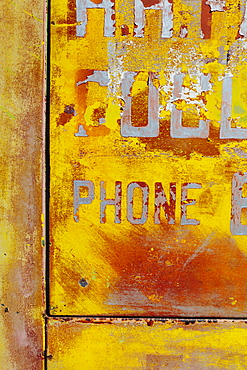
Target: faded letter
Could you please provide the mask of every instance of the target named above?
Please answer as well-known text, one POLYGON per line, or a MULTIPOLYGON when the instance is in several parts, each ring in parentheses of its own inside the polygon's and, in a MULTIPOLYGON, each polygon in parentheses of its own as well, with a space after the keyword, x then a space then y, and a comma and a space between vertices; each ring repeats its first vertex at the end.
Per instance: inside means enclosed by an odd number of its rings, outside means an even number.
MULTIPOLYGON (((109 85, 110 81, 108 74, 108 71, 96 70, 83 70, 84 73, 86 78, 82 80, 77 82, 76 85, 78 87, 82 85, 87 85, 87 83, 91 82, 95 82, 99 84, 99 86, 106 87, 109 85)), ((81 123, 78 128, 78 132, 74 134, 77 137, 86 137, 88 136, 86 131, 83 125, 81 123)), ((85 95, 83 96, 85 103, 87 99, 87 97, 86 93, 84 92, 85 95)))
POLYGON ((134 82, 134 78, 138 72, 124 72, 122 84, 121 83, 122 91, 122 96, 125 103, 122 115, 121 124, 121 135, 124 137, 157 137, 159 134, 159 93, 157 89, 153 83, 153 79, 156 75, 152 72, 149 72, 149 83, 148 106, 148 125, 144 127, 136 127, 132 126, 131 119, 131 101, 132 103, 131 90, 132 85, 134 82))
MULTIPOLYGON (((200 119, 198 127, 186 127, 182 126, 182 110, 178 110, 174 103, 173 105, 171 117, 170 133, 172 138, 207 138, 209 135, 209 120, 205 121, 200 119)), ((183 73, 174 76, 174 82, 173 99, 176 100, 181 99, 182 90, 182 86, 184 75, 183 73)), ((201 82, 201 87, 202 91, 209 91, 209 85, 210 75, 208 74, 206 75, 202 74, 200 84, 201 82)))
POLYGON ((197 202, 196 201, 195 199, 188 199, 187 197, 188 189, 199 189, 202 187, 201 184, 195 183, 185 183, 182 185, 181 204, 181 225, 199 225, 200 223, 201 222, 195 219, 187 219, 187 206, 193 205, 197 202))
POLYGON ((93 1, 87 0, 76 0, 76 12, 77 22, 81 24, 76 26, 76 35, 79 37, 84 37, 86 33, 86 28, 88 19, 87 18, 87 9, 93 9, 91 8, 101 9, 105 9, 104 32, 104 36, 109 37, 113 37, 115 30, 115 22, 114 18, 115 12, 114 8, 115 0, 102 0, 101 2, 97 3, 93 1))
POLYGON ((122 191, 122 183, 118 181, 115 182, 115 199, 106 199, 106 195, 105 182, 101 180, 100 185, 100 201, 101 199, 100 208, 100 223, 105 223, 106 221, 106 214, 105 210, 107 205, 114 205, 115 207, 115 214, 114 223, 118 223, 117 224, 121 223, 121 211, 122 191))
POLYGON ((222 96, 221 118, 220 137, 222 139, 247 139, 247 129, 241 128, 232 128, 231 125, 231 120, 232 98, 232 76, 228 76, 223 79, 222 96))
POLYGON ((215 11, 219 11, 221 12, 225 11, 226 4, 226 0, 207 0, 206 3, 206 4, 210 6, 210 8, 211 12, 215 11))
POLYGON ((167 198, 164 191, 162 184, 163 183, 157 182, 155 184, 155 204, 154 223, 156 224, 160 224, 160 212, 161 206, 165 212, 165 216, 168 222, 168 224, 175 224, 175 217, 176 195, 176 184, 174 183, 170 183, 170 204, 168 204, 167 198))
POLYGON ((79 222, 79 216, 78 214, 79 210, 79 206, 83 204, 91 204, 94 199, 94 183, 91 181, 87 181, 75 180, 74 183, 74 220, 77 222, 79 222), (80 188, 82 187, 86 187, 88 191, 88 195, 85 197, 80 197, 80 188))
POLYGON ((145 17, 145 10, 152 9, 162 10, 162 25, 161 38, 172 38, 173 23, 172 0, 160 0, 159 2, 151 1, 154 5, 145 6, 145 1, 139 0, 135 0, 135 27, 136 25, 135 32, 135 37, 144 37, 145 17))
POLYGON ((232 201, 231 216, 231 220, 230 224, 231 232, 234 235, 247 235, 247 225, 243 225, 241 222, 241 213, 243 208, 247 208, 247 199, 246 197, 242 197, 242 189, 245 183, 246 185, 247 183, 247 173, 241 174, 242 173, 237 173, 233 175, 232 184, 232 201))
MULTIPOLYGON (((108 71, 96 70, 95 70, 90 74, 88 74, 86 79, 81 81, 77 81, 76 86, 80 86, 81 84, 85 84, 88 82, 95 82, 99 84, 101 86, 105 86, 107 87, 110 81, 108 74, 108 71)), ((86 69, 85 71, 87 71, 86 69)))
POLYGON ((147 221, 148 217, 148 213, 149 193, 149 189, 148 185, 144 182, 133 182, 128 185, 127 190, 127 218, 130 223, 135 224, 143 224, 147 221), (134 189, 136 188, 140 188, 142 192, 142 214, 140 218, 138 218, 134 217, 133 213, 134 193, 134 189))
POLYGON ((244 14, 242 22, 240 26, 239 34, 245 38, 247 37, 247 2, 246 0, 244 10, 244 14))

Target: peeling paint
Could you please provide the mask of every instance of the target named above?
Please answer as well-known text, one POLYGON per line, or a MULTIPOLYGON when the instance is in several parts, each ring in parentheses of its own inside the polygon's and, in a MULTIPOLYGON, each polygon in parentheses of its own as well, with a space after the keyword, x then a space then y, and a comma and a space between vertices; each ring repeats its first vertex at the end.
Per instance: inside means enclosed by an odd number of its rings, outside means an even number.
MULTIPOLYGON (((239 318, 246 315, 246 278, 243 272, 246 268, 246 195, 242 188, 246 184, 247 72, 245 22, 246 2, 214 1, 140 1, 78 1, 75 9, 74 4, 55 0, 52 7, 55 26, 50 28, 52 35, 50 147, 51 160, 50 197, 50 277, 50 304, 54 315, 148 316, 150 320, 158 316, 202 318, 239 318), (91 283, 83 288, 78 283, 82 278, 91 283), (62 115, 69 115, 70 119, 58 123, 62 115), (67 23, 72 27, 61 27, 67 23)), ((149 357, 148 361, 154 366, 160 360, 149 357)))

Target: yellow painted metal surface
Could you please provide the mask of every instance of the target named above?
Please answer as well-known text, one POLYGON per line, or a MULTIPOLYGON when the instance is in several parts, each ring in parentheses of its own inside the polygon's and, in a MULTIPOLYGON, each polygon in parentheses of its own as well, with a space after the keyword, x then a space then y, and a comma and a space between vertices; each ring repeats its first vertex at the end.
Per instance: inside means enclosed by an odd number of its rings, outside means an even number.
POLYGON ((241 370, 247 367, 247 352, 246 348, 247 340, 246 324, 242 322, 200 323, 187 325, 178 322, 154 323, 150 327, 145 321, 133 322, 112 320, 110 324, 97 324, 83 323, 78 319, 67 321, 54 320, 50 320, 49 327, 48 352, 49 357, 48 370, 56 370, 60 369, 73 370, 85 369, 92 370, 105 369, 124 370, 128 369, 135 370, 189 369, 194 370, 204 369, 241 370))
POLYGON ((244 209, 246 173, 246 42, 243 36, 243 3, 221 2, 216 6, 214 2, 202 3, 207 9, 210 36, 202 38, 202 30, 207 33, 207 28, 201 28, 203 9, 201 2, 173 1, 173 37, 161 37, 161 9, 145 9, 144 35, 137 37, 139 17, 134 20, 134 11, 139 7, 132 2, 115 1, 115 36, 104 36, 105 9, 95 9, 101 2, 90 2, 91 9, 86 9, 88 19, 85 35, 80 34, 82 1, 53 0, 51 12, 51 110, 50 133, 51 174, 50 187, 50 315, 98 315, 191 316, 246 317, 246 222, 244 209), (151 118, 158 121, 159 131, 145 132, 151 118), (199 120, 206 127, 198 134, 199 120), (181 113, 183 118, 181 128, 177 128, 181 113), (131 113, 131 127, 126 128, 131 113), (127 107, 131 99, 132 104, 130 112, 127 107))
MULTIPOLYGON (((47 343, 44 336, 44 262, 42 258, 44 243, 42 230, 45 220, 41 200, 44 187, 41 160, 44 123, 43 39, 44 25, 43 3, 35 0, 16 1, 12 2, 2 1, 0 6, 2 43, 0 56, 1 176, 0 264, 1 270, 0 299, 0 366, 4 369, 78 369, 243 369, 247 368, 246 351, 246 324, 242 321, 194 322, 152 322, 151 316, 196 316, 239 317, 246 316, 246 234, 236 235, 231 227, 231 217, 237 217, 232 196, 234 186, 233 179, 242 179, 246 170, 246 139, 220 138, 223 84, 227 77, 233 77, 231 124, 233 128, 246 128, 246 75, 244 17, 244 1, 233 3, 226 1, 224 7, 207 15, 212 27, 203 26, 206 38, 200 38, 200 8, 197 3, 173 0, 174 25, 172 38, 165 40, 160 37, 161 23, 160 10, 146 10, 145 36, 137 38, 134 34, 133 2, 116 1, 116 34, 112 37, 103 37, 104 10, 88 9, 87 35, 83 38, 76 38, 76 2, 53 0, 51 22, 51 108, 50 143, 51 165, 50 242, 50 308, 47 329, 47 343), (126 103, 122 97, 120 76, 123 71, 141 71, 135 78, 131 93, 133 123, 140 126, 147 117, 148 88, 158 88, 160 94, 159 137, 126 137, 121 134, 121 117, 126 103), (198 119, 210 119, 210 134, 204 139, 172 138, 170 127, 172 106, 183 112, 184 126, 198 126, 198 119), (155 183, 161 183, 169 199, 170 183, 176 183, 175 224, 167 222, 173 219, 160 208, 160 224, 155 208, 155 183), (121 224, 114 222, 115 208, 108 204, 100 222, 100 190, 104 196, 104 186, 99 181, 105 181, 106 198, 115 198, 115 181, 122 182, 121 224), (202 187, 188 190, 189 197, 198 201, 188 209, 187 218, 199 220, 199 225, 181 225, 181 190, 184 183, 199 183, 202 187), (74 181, 91 181, 95 184, 94 200, 89 204, 82 204, 74 211, 75 192, 74 181), (185 75, 183 81, 184 95, 174 103, 171 99, 173 86, 168 72, 174 67, 185 75), (92 69, 108 71, 112 90, 95 82, 77 84, 92 75, 92 69), (93 315, 150 316, 147 320, 80 318, 58 318, 57 315, 93 315), (200 95, 198 72, 210 75, 212 90, 200 95), (149 188, 148 220, 144 223, 136 224, 141 218, 144 205, 141 196, 147 184, 149 188), (132 216, 128 211, 131 201, 127 196, 130 183, 142 183, 135 192, 132 216), (46 365, 43 363, 47 344, 46 365)), ((79 200, 91 199, 85 187, 79 188, 79 200)), ((246 225, 245 214, 243 209, 237 226, 246 225)), ((240 202, 244 202, 246 191, 243 183, 243 189, 240 202)))

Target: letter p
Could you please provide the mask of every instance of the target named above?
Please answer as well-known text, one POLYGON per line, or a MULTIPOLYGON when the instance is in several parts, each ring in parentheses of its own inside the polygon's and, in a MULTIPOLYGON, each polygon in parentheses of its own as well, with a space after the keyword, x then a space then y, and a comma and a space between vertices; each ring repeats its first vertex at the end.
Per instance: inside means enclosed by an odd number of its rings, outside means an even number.
POLYGON ((77 222, 79 222, 79 216, 78 214, 79 210, 79 206, 83 204, 91 204, 95 197, 94 187, 94 183, 91 181, 87 181, 75 180, 74 183, 74 220, 77 222), (81 197, 80 194, 80 188, 82 187, 86 187, 88 190, 88 195, 85 197, 81 197))

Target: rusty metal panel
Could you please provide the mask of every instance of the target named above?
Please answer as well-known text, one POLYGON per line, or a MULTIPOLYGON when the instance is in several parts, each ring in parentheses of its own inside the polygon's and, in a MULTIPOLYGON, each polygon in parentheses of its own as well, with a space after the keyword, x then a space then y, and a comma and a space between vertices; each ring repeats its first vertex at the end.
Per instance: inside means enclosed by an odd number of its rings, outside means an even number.
POLYGON ((152 316, 191 316, 242 317, 246 316, 246 146, 246 14, 245 1, 167 1, 65 1, 51 0, 51 66, 50 149, 50 233, 48 291, 48 315, 87 315, 150 316, 147 320, 79 318, 46 318, 48 338, 42 337, 44 327, 42 291, 43 268, 42 259, 44 217, 40 197, 44 186, 41 171, 43 101, 44 92, 43 71, 44 23, 43 2, 34 0, 1 1, 2 28, 0 113, 1 117, 1 210, 0 233, 1 247, 0 264, 2 273, 1 290, 0 351, 1 365, 5 370, 20 369, 121 369, 184 369, 193 368, 246 369, 246 325, 245 321, 202 320, 180 321, 152 320, 152 316), (86 3, 87 9, 83 16, 83 7, 86 3))
POLYGON ((1 143, 0 150, 0 261, 1 278, 0 285, 0 368, 6 370, 20 370, 25 369, 40 370, 44 367, 42 357, 44 324, 42 314, 44 310, 43 304, 42 263, 42 228, 41 224, 42 204, 42 165, 41 161, 42 147, 43 89, 44 72, 43 68, 44 48, 43 22, 44 2, 37 0, 20 0, 10 1, 2 0, 0 6, 1 34, 0 71, 0 138, 1 143))
POLYGON ((50 183, 50 215, 49 294, 51 315, 94 315, 196 317, 243 317, 247 315, 246 240, 246 155, 247 122, 246 101, 246 15, 244 2, 218 1, 114 1, 52 0, 51 5, 51 28, 50 183))
POLYGON ((157 322, 141 320, 132 322, 113 319, 108 323, 84 323, 78 319, 71 320, 51 319, 49 323, 48 354, 48 370, 64 369, 69 370, 79 370, 83 369, 94 370, 102 369, 107 370, 113 369, 118 370, 134 369, 132 370, 192 369, 196 370, 203 369, 222 369, 226 370, 245 369, 247 365, 247 338, 246 323, 240 322, 200 323, 196 322, 192 323, 172 322, 157 322))

